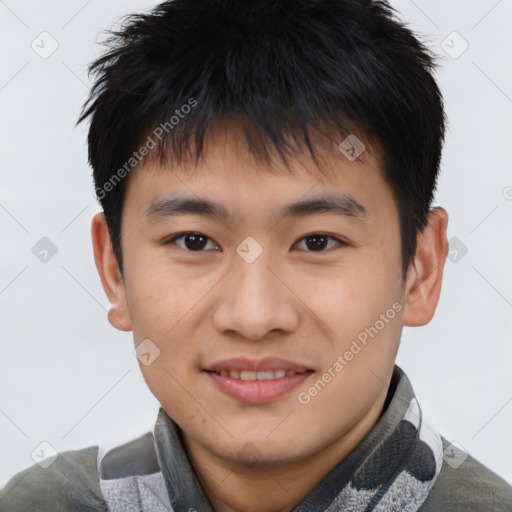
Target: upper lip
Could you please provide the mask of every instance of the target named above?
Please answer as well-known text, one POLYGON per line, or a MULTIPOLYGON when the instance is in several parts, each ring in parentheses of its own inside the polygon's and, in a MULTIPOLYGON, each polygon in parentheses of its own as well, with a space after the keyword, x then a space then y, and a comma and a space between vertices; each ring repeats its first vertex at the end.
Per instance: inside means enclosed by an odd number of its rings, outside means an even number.
POLYGON ((301 373, 310 370, 309 368, 300 364, 280 358, 274 357, 265 357, 261 359, 251 359, 243 357, 239 357, 221 360, 205 368, 205 370, 219 372, 223 370, 253 371, 257 372, 262 371, 273 371, 278 370, 293 371, 297 373, 301 373))

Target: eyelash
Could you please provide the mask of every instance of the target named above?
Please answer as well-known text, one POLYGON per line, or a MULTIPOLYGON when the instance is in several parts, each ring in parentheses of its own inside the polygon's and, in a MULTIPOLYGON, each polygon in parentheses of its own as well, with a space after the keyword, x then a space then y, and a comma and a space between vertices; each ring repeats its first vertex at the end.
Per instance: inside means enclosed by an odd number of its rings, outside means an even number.
MULTIPOLYGON (((310 237, 319 236, 327 238, 336 241, 338 246, 342 247, 350 245, 348 243, 336 237, 321 232, 313 233, 303 236, 297 241, 300 242, 310 237)), ((174 235, 170 238, 164 241, 164 245, 169 245, 175 243, 176 240, 190 234, 198 235, 202 236, 208 240, 213 242, 213 240, 205 235, 199 232, 189 231, 191 232, 184 232, 174 235)), ((317 251, 306 250, 305 252, 318 253, 327 252, 333 248, 330 248, 317 251)), ((186 251, 191 253, 198 252, 196 253, 205 252, 204 248, 203 250, 193 251, 186 248, 180 247, 186 251)))

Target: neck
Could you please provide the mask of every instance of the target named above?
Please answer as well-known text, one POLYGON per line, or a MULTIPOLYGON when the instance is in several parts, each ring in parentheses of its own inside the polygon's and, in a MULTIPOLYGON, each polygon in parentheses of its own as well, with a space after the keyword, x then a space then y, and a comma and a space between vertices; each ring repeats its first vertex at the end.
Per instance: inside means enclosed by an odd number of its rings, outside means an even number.
POLYGON ((227 461, 218 457, 183 433, 183 441, 195 472, 215 512, 288 512, 301 502, 332 469, 341 461, 364 439, 381 415, 386 396, 385 392, 362 419, 353 428, 313 455, 298 461, 278 463, 266 463, 262 460, 250 468, 237 462, 227 461))

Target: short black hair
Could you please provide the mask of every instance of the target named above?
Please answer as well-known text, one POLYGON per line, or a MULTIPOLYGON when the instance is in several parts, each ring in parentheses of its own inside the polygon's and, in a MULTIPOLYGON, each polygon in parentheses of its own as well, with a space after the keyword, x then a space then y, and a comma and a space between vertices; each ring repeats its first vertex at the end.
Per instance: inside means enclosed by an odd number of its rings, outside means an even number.
POLYGON ((307 149, 317 162, 309 131, 333 126, 342 141, 350 133, 378 148, 383 173, 394 194, 399 210, 403 280, 416 251, 417 235, 425 227, 436 188, 446 124, 442 95, 434 78, 436 57, 396 15, 396 11, 385 1, 356 0, 174 0, 161 3, 148 13, 127 15, 119 30, 111 30, 105 42, 107 49, 88 69, 95 79, 90 95, 83 107, 78 123, 89 117, 88 152, 98 198, 105 214, 114 252, 122 275, 121 218, 127 174, 139 163, 145 147, 160 158, 185 159, 202 157, 205 133, 216 119, 234 119, 240 122, 251 152, 259 160, 266 160, 270 149, 285 161, 299 148, 307 149))

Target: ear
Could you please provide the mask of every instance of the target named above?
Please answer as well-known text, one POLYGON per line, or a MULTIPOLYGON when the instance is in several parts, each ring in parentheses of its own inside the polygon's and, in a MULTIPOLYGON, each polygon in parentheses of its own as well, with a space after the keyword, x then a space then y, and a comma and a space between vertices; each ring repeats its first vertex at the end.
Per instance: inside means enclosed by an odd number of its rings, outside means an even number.
POLYGON ((427 324, 433 317, 440 295, 444 266, 448 252, 448 244, 446 232, 448 221, 448 214, 442 207, 431 208, 428 218, 428 223, 422 232, 418 234, 415 257, 408 270, 405 288, 405 304, 403 318, 403 324, 407 326, 419 326, 427 324))
POLYGON ((112 306, 108 313, 108 319, 112 326, 123 331, 129 331, 132 329, 130 316, 127 306, 125 287, 112 246, 110 235, 108 230, 104 213, 100 212, 93 217, 91 227, 91 232, 94 254, 95 263, 100 277, 103 288, 112 306))

